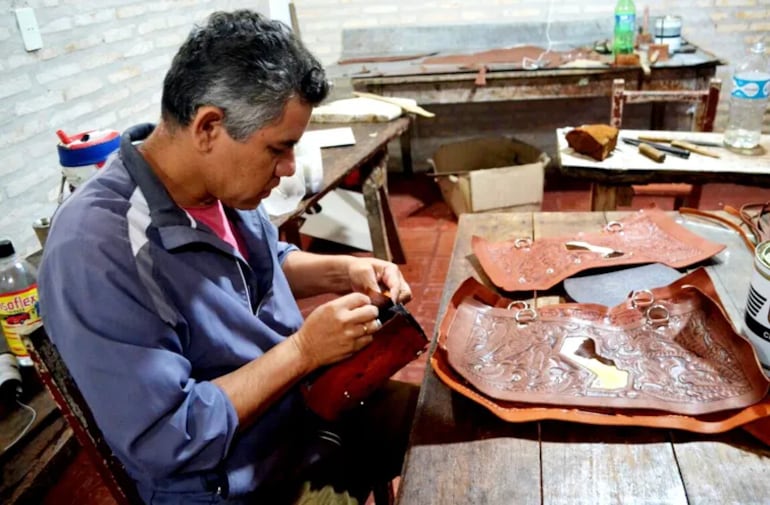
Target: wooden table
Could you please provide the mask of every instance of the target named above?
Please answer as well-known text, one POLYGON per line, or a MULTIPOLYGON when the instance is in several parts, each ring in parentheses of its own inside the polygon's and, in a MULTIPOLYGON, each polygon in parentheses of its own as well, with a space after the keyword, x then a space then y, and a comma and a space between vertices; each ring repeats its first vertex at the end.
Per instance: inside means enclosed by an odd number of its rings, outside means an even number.
POLYGON ((359 168, 363 184, 363 191, 374 256, 401 264, 406 261, 388 199, 387 179, 388 143, 395 138, 401 138, 402 158, 404 163, 412 164, 409 153, 409 135, 410 117, 401 117, 386 123, 311 124, 310 130, 326 129, 340 127, 351 127, 356 140, 355 145, 322 149, 323 173, 323 183, 320 191, 307 197, 291 212, 278 216, 272 217, 271 221, 283 231, 288 241, 299 245, 299 218, 329 192, 338 187, 348 174, 359 168))
MULTIPOLYGON (((691 90, 707 88, 709 79, 716 74, 716 67, 726 63, 713 54, 691 45, 692 53, 675 53, 669 60, 653 63, 647 76, 640 65, 573 68, 563 66, 554 68, 522 69, 522 62, 486 64, 482 80, 478 66, 455 64, 425 64, 427 58, 521 45, 541 45, 545 40, 544 23, 524 23, 513 26, 477 25, 440 27, 369 28, 347 38, 343 32, 343 61, 351 62, 329 66, 327 70, 333 77, 350 79, 353 90, 414 99, 421 104, 440 104, 610 97, 613 79, 624 78, 627 89, 652 90, 691 90), (394 49, 392 40, 398 40, 397 49, 404 53, 413 53, 415 57, 398 60, 399 54, 390 54, 394 49)), ((597 26, 589 22, 556 22, 551 28, 555 40, 559 40, 552 50, 564 51, 585 46, 601 37, 603 32, 612 28, 597 26)), ((651 128, 660 128, 662 124, 663 104, 654 104, 651 128)))
POLYGON ((709 183, 731 183, 766 187, 770 187, 770 135, 762 135, 759 147, 749 152, 735 152, 723 147, 705 147, 720 154, 719 159, 692 153, 687 160, 668 154, 663 163, 657 163, 638 153, 638 148, 621 142, 621 137, 636 138, 641 135, 682 139, 693 139, 722 144, 723 133, 686 132, 678 131, 621 130, 616 148, 611 156, 600 162, 574 152, 567 144, 565 134, 570 128, 561 128, 556 130, 558 164, 563 174, 592 182, 591 210, 615 210, 618 204, 624 203, 624 196, 630 196, 631 185, 653 183, 686 183, 698 185, 709 183))
MULTIPOLYGON (((553 421, 522 423, 505 423, 478 404, 450 391, 428 366, 423 381, 398 495, 399 505, 450 504, 454 505, 567 504, 757 504, 770 502, 770 451, 741 429, 713 436, 650 428, 592 426, 553 421)), ((626 215, 619 212, 579 212, 571 213, 517 213, 465 214, 460 217, 456 241, 442 297, 437 322, 442 318, 451 295, 465 278, 473 276, 489 285, 470 249, 470 239, 473 234, 495 241, 519 237, 543 237, 597 230, 609 221, 626 215)), ((729 249, 710 261, 708 269, 730 316, 739 329, 752 266, 752 256, 734 233, 714 224, 687 219, 686 226, 695 232, 726 244, 729 249)), ((538 302, 549 302, 548 292, 539 295, 538 302)))

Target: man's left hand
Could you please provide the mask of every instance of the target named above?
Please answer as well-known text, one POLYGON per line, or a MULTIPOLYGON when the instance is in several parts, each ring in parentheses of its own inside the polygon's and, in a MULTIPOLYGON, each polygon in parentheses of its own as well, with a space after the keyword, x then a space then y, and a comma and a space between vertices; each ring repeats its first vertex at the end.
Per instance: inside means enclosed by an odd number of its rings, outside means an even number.
POLYGON ((375 258, 367 258, 355 257, 348 267, 348 272, 353 290, 368 295, 376 303, 377 294, 383 295, 383 288, 388 291, 389 297, 394 303, 406 303, 411 299, 412 295, 410 287, 396 264, 375 258))

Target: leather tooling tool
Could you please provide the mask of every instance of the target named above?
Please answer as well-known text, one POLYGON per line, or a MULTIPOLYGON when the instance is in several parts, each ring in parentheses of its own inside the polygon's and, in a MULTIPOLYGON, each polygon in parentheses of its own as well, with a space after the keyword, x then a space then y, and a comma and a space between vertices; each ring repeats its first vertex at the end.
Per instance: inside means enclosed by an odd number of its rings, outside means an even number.
POLYGON ((624 137, 620 139, 625 143, 638 146, 641 144, 645 144, 650 146, 660 151, 674 155, 686 159, 690 157, 690 152, 684 149, 673 147, 663 144, 656 143, 644 141, 637 139, 624 137))
MULTIPOLYGON (((677 139, 666 137, 650 135, 639 135, 638 140, 646 142, 663 143, 671 143, 677 139)), ((721 143, 696 139, 678 139, 692 144, 705 147, 725 147, 721 143)))
POLYGON ((715 158, 720 158, 720 154, 684 140, 674 140, 670 143, 672 147, 676 147, 688 150, 688 151, 707 156, 715 158))

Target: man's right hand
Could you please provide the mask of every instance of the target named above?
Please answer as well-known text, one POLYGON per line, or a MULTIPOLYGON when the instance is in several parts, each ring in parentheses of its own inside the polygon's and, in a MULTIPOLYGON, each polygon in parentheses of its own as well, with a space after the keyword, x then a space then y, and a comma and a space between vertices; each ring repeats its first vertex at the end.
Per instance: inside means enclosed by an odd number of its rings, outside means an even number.
POLYGON ((351 293, 321 305, 311 312, 302 326, 291 338, 311 371, 321 366, 344 359, 372 342, 372 334, 378 330, 381 325, 378 319, 378 309, 365 294, 351 293))

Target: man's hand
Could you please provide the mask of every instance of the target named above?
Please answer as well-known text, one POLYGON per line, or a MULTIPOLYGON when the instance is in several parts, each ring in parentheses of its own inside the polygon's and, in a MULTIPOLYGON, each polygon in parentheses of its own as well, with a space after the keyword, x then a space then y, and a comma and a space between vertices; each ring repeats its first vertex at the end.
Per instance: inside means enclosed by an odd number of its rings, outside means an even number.
POLYGON ((370 298, 360 293, 352 293, 321 305, 311 312, 302 326, 291 338, 304 360, 309 372, 323 365, 335 362, 345 358, 372 342, 372 334, 380 328, 381 324, 377 319, 378 313, 377 307, 371 304, 370 298))
POLYGON ((389 293, 390 299, 395 303, 404 303, 409 301, 412 296, 410 288, 397 265, 380 259, 367 257, 366 258, 356 257, 349 263, 348 270, 352 290, 371 296, 376 304, 376 296, 382 293, 382 285, 389 293))

